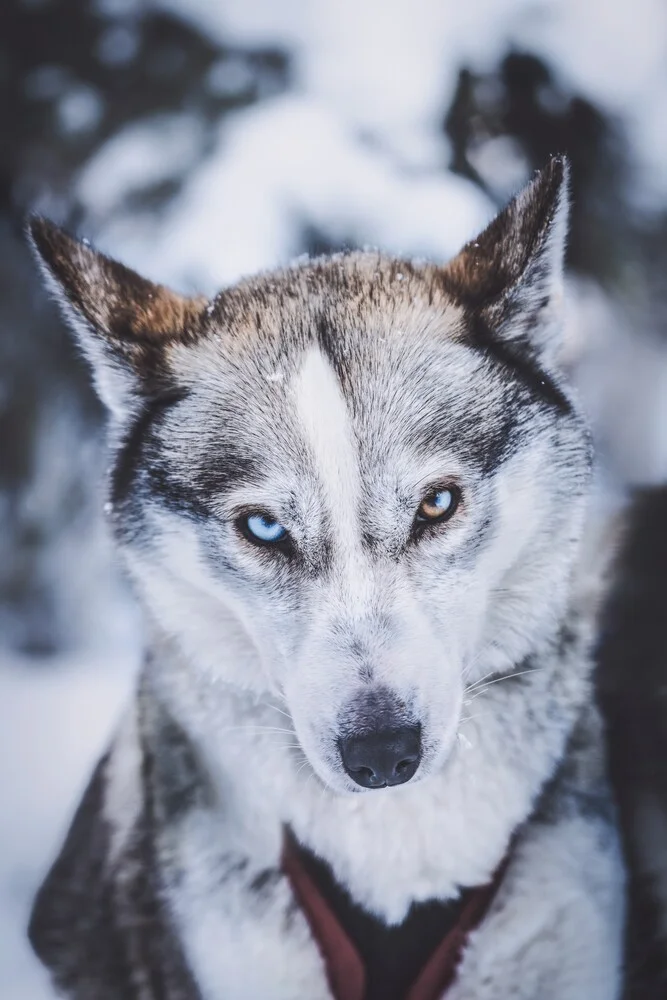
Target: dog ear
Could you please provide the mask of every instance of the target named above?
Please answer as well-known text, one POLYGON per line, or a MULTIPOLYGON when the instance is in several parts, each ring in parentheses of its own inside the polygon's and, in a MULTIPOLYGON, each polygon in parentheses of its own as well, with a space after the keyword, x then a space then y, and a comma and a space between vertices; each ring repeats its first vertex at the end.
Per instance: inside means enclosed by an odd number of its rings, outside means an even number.
POLYGON ((443 276, 447 290, 472 317, 482 321, 490 336, 516 342, 547 363, 553 362, 560 346, 560 329, 563 323, 564 258, 569 207, 568 196, 569 167, 565 158, 556 156, 505 208, 476 239, 472 241, 445 267, 443 276))
POLYGON ((157 395, 171 387, 167 351, 170 344, 194 339, 199 332, 206 302, 181 296, 165 287, 148 281, 123 265, 96 251, 85 242, 78 241, 44 218, 32 217, 28 224, 29 237, 47 281, 76 332, 84 352, 91 363, 99 395, 115 417, 121 419, 134 409, 142 397, 157 395))

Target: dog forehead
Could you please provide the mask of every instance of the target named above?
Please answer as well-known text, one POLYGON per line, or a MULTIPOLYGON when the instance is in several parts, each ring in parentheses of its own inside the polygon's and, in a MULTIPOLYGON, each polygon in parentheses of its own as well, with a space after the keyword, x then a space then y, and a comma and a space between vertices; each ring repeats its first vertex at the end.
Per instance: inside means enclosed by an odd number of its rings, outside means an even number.
POLYGON ((320 260, 241 283, 219 297, 211 311, 209 331, 198 342, 177 348, 177 374, 199 401, 198 412, 211 432, 211 443, 233 434, 239 447, 248 450, 266 466, 277 463, 304 471, 312 464, 314 433, 320 446, 348 456, 344 463, 349 469, 350 435, 364 465, 374 465, 379 455, 404 463, 405 456, 428 457, 436 449, 460 452, 485 466, 501 457, 513 408, 503 379, 466 343, 465 317, 443 290, 434 265, 418 266, 373 254, 354 254, 320 260))
POLYGON ((414 337, 459 338, 462 328, 462 311, 447 294, 438 268, 434 265, 405 262, 377 254, 357 252, 317 259, 247 279, 219 293, 206 310, 203 337, 189 341, 187 349, 217 351, 223 356, 239 362, 281 359, 294 367, 298 366, 300 353, 310 344, 335 336, 347 349, 363 342, 379 344, 385 338, 409 332, 414 337))
POLYGON ((328 359, 352 405, 378 377, 385 385, 398 365, 405 380, 411 368, 420 369, 419 358, 429 354, 442 354, 442 348, 465 339, 465 315, 446 293, 436 265, 410 263, 376 254, 358 252, 319 259, 243 281, 218 295, 209 307, 201 335, 171 347, 171 359, 178 378, 190 389, 233 394, 236 387, 263 398, 266 386, 275 386, 274 398, 280 395, 279 390, 293 379, 314 347, 319 348, 328 359))

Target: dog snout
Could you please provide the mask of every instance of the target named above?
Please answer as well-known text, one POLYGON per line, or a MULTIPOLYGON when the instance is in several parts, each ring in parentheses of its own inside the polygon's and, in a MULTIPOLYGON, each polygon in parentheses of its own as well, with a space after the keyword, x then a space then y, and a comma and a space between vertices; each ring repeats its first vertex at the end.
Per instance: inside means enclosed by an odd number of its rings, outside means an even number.
POLYGON ((421 732, 419 726, 404 726, 393 730, 379 730, 359 735, 354 735, 340 740, 340 754, 345 771, 360 786, 371 789, 397 785, 409 781, 417 771, 421 757, 421 732))

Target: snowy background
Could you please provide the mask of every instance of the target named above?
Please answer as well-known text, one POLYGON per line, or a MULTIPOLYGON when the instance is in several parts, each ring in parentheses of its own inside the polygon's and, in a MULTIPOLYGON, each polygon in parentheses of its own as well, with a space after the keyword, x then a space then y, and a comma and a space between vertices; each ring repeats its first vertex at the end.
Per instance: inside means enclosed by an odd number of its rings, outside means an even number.
POLYGON ((449 258, 552 153, 567 151, 572 158, 574 206, 569 256, 571 283, 568 359, 594 425, 603 466, 604 498, 619 502, 633 485, 667 479, 667 214, 667 6, 660 0, 174 0, 4 0, 0 6, 0 788, 0 994, 4 1000, 44 1000, 52 995, 23 938, 30 898, 56 849, 92 764, 108 737, 140 660, 140 622, 113 558, 102 514, 105 459, 102 414, 69 339, 38 281, 21 232, 25 211, 37 208, 149 276, 185 291, 212 292, 239 276, 302 254, 367 244, 408 255, 449 258))

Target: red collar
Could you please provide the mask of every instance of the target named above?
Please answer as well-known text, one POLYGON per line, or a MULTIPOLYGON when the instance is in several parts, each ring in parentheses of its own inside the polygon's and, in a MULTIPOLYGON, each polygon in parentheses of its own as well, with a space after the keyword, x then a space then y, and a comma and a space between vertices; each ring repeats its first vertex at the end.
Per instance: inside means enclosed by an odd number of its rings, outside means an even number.
MULTIPOLYGON (((325 963, 329 984, 335 1000, 364 1000, 366 991, 366 971, 357 949, 302 862, 298 844, 288 832, 284 841, 282 868, 289 879, 294 893, 306 917, 325 963)), ((454 979, 457 967, 470 933, 479 926, 485 915, 505 873, 507 862, 505 858, 489 884, 470 890, 457 922, 436 947, 407 993, 405 1000, 440 1000, 454 979)))

